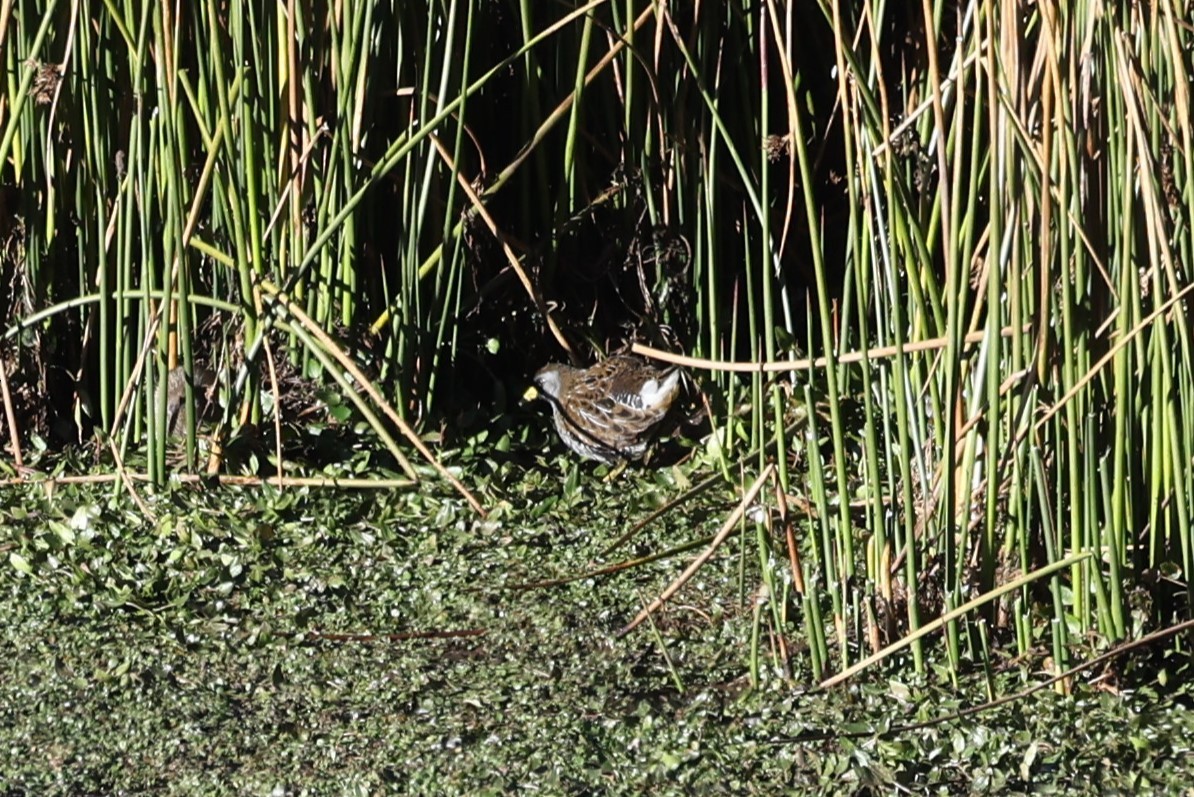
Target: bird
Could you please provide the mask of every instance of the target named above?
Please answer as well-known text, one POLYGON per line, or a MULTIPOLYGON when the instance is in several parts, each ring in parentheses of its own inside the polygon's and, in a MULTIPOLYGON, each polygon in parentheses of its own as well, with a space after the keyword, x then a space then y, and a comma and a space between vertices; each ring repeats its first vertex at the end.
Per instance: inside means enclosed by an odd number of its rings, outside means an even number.
MULTIPOLYGON (((186 434, 186 422, 185 407, 187 375, 183 367, 179 366, 169 371, 166 385, 159 385, 158 392, 159 398, 164 387, 166 393, 167 409, 167 424, 168 436, 174 437, 186 434)), ((216 376, 211 370, 198 365, 194 370, 192 383, 195 400, 195 416, 197 421, 206 415, 211 408, 213 400, 213 388, 216 384, 216 376)))
POLYGON ((658 368, 637 357, 619 353, 584 370, 555 362, 546 365, 533 376, 533 385, 527 392, 527 398, 541 397, 551 405, 556 432, 569 449, 582 457, 610 464, 619 464, 643 458, 652 439, 679 393, 681 373, 678 368, 658 368))

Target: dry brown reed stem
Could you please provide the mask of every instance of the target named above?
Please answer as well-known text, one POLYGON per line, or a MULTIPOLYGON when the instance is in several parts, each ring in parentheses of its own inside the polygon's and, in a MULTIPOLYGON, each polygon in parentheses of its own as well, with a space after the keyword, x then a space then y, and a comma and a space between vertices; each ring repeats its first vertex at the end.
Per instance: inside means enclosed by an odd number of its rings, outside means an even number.
MULTIPOLYGON (((272 351, 272 347, 267 336, 263 343, 263 351, 265 355, 272 389, 274 393, 274 408, 280 407, 281 395, 275 361, 272 351)), ((277 464, 277 485, 282 486, 281 480, 285 467, 282 441, 281 412, 274 411, 274 421, 275 447, 277 464)))
POLYGON ((914 642, 936 631, 974 609, 1007 593, 1020 588, 1038 579, 1068 568, 1081 562, 1090 557, 1090 551, 1085 551, 1052 563, 982 594, 935 619, 870 656, 859 661, 836 675, 821 682, 820 688, 828 688, 840 684, 875 663, 910 645, 914 642))
MULTIPOLYGON (((431 139, 444 161, 449 165, 473 207, 499 243, 509 263, 557 341, 575 363, 577 355, 547 308, 547 304, 509 245, 506 236, 499 231, 496 223, 483 203, 492 198, 493 194, 534 151, 545 136, 574 104, 577 95, 569 94, 551 112, 516 156, 500 173, 492 186, 486 189, 484 198, 478 195, 469 181, 457 171, 450 155, 437 136, 431 135, 431 139)), ((598 62, 586 73, 583 85, 587 86, 612 63, 627 44, 626 39, 617 39, 598 62)), ((636 31, 654 17, 655 11, 648 6, 630 26, 636 31)), ((546 35, 559 28, 576 16, 578 12, 573 12, 540 35, 546 35)), ((591 8, 601 3, 593 2, 591 8)))
MULTIPOLYGON (((306 487, 321 488, 326 487, 352 489, 405 489, 417 486, 417 481, 409 479, 376 479, 317 477, 270 477, 239 475, 221 475, 211 476, 196 474, 176 473, 170 477, 186 484, 198 484, 216 482, 222 485, 239 486, 263 486, 267 484, 284 487, 306 487)), ((60 476, 48 476, 39 479, 36 473, 28 477, 17 477, 0 480, 0 486, 43 485, 50 491, 59 485, 78 484, 98 484, 115 482, 122 479, 121 474, 105 473, 99 474, 60 476)), ((151 482, 150 474, 126 471, 124 477, 135 482, 151 482)))
POLYGON ((489 213, 482 200, 473 189, 472 185, 462 172, 457 170, 451 155, 443 145, 437 136, 432 135, 430 138, 441 157, 456 177, 458 182, 478 216, 484 221, 487 227, 498 242, 511 267, 514 271, 559 344, 571 357, 575 358, 575 353, 551 313, 539 290, 524 269, 517 256, 507 242, 506 236, 499 230, 496 222, 489 213))
MULTIPOLYGON (((504 184, 547 136, 550 131, 573 105, 576 98, 575 93, 569 93, 546 117, 515 157, 499 174, 492 185, 486 189, 485 194, 487 199, 504 184)), ((612 44, 609 49, 585 75, 584 83, 587 87, 616 57, 627 45, 626 38, 620 38, 612 44)), ((578 16, 587 12, 600 3, 594 2, 567 15, 541 33, 539 37, 550 35, 578 16)), ((631 25, 630 30, 637 31, 657 15, 655 6, 648 4, 631 25)), ((658 94, 653 81, 651 81, 652 91, 658 101, 658 94)), ((646 70, 650 81, 650 69, 646 70)))
MULTIPOLYGON (((1054 405, 1038 416, 1035 424, 1032 428, 1036 430, 1043 428, 1047 421, 1058 412, 1089 382, 1107 365, 1122 348, 1132 342, 1147 327, 1160 316, 1166 313, 1188 294, 1194 291, 1194 282, 1181 290, 1143 319, 1117 342, 1084 374, 1074 384, 1054 405)), ((1016 439, 1017 444, 1029 432, 1026 428, 1016 439)))
MULTIPOLYGON (((713 371, 744 373, 778 373, 826 367, 828 359, 824 357, 768 362, 719 361, 679 355, 635 342, 631 348, 634 353, 653 359, 685 367, 713 371)), ((900 346, 885 346, 872 348, 864 352, 849 352, 841 354, 834 358, 834 364, 845 364, 896 356, 902 354, 943 349, 947 343, 945 336, 907 343, 900 346)), ((981 342, 987 334, 984 330, 967 334, 964 338, 964 343, 973 344, 981 342)), ((1015 329, 1009 326, 1000 331, 1001 337, 1008 337, 1015 333, 1015 329)), ((1020 331, 1028 332, 1027 326, 1020 331)))
POLYGON ((2 396, 6 419, 10 437, 15 466, 19 471, 24 468, 23 459, 14 408, 12 404, 7 375, 2 363, 0 363, 0 392, 2 396))
POLYGON ((695 559, 684 572, 671 583, 651 604, 646 607, 626 626, 619 631, 617 636, 623 636, 631 631, 649 617, 678 591, 708 560, 741 521, 748 507, 752 504, 766 482, 775 472, 775 464, 768 464, 746 492, 738 505, 714 537, 708 548, 695 559))
POLYGON ((964 718, 1024 699, 1038 692, 1062 682, 1068 683, 1076 674, 1112 660, 1132 650, 1150 645, 1160 640, 1194 628, 1194 620, 1187 620, 1119 645, 1091 659, 1017 692, 951 713, 915 723, 895 725, 882 729, 844 732, 839 730, 825 733, 809 733, 798 736, 768 740, 763 744, 772 745, 790 744, 833 739, 862 738, 888 738, 913 731, 929 728, 964 718))
POLYGON ((667 550, 632 559, 624 560, 608 565, 560 577, 525 583, 511 584, 506 587, 512 590, 528 590, 541 589, 559 586, 581 580, 610 575, 665 559, 698 547, 709 544, 715 537, 708 536, 675 547, 667 550))
MULTIPOLYGON (((287 296, 268 280, 260 280, 261 287, 310 333, 315 337, 324 348, 357 382, 361 389, 384 413, 436 471, 460 493, 481 518, 485 518, 487 513, 476 497, 453 475, 442 465, 418 436, 376 389, 355 364, 331 338, 304 312, 289 300, 287 296)), ((406 459, 398 452, 400 459, 406 459)))

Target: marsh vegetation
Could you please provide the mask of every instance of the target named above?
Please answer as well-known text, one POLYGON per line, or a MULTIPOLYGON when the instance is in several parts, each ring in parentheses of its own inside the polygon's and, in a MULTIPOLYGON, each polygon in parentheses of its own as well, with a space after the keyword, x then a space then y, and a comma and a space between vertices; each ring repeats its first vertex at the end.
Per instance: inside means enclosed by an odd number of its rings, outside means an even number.
POLYGON ((1169 791, 1189 782, 1191 571, 1194 567, 1194 396, 1189 305, 1194 193, 1190 94, 1194 47, 1188 4, 933 2, 526 3, 485 0, 385 3, 115 3, 15 0, 0 9, 0 298, 3 434, 0 539, 5 624, 0 787, 12 791, 512 791, 960 791, 1112 788, 1169 791), (544 362, 589 365, 619 351, 684 367, 684 392, 649 452, 623 473, 568 455, 542 411, 518 399, 544 362))

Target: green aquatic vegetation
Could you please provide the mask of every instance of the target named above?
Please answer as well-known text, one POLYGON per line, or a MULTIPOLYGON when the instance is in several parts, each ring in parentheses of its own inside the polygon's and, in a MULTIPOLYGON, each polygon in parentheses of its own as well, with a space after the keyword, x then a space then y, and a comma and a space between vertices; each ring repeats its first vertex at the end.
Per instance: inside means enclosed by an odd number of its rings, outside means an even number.
MULTIPOLYGON (((896 788, 941 793, 1119 788, 1167 790, 1190 780, 1193 719, 1187 660, 1177 655, 1120 667, 1114 692, 1076 683, 1071 698, 1045 691, 986 713, 921 729, 893 730, 986 701, 986 682, 975 669, 953 687, 947 666, 918 676, 898 657, 843 688, 817 691, 804 653, 794 653, 789 674, 766 667, 753 687, 741 653, 750 645, 752 594, 739 586, 758 577, 736 547, 754 547, 752 535, 736 536, 646 628, 619 638, 615 632, 681 568, 681 555, 608 574, 528 587, 652 550, 666 550, 712 532, 733 500, 713 490, 607 555, 603 551, 654 506, 663 487, 644 479, 609 485, 587 475, 580 495, 568 496, 562 459, 513 481, 488 484, 498 507, 483 521, 449 491, 275 491, 270 487, 169 490, 145 496, 156 519, 146 520, 131 501, 92 485, 61 485, 51 501, 40 486, 5 487, 0 518, 6 563, 0 569, 0 747, 11 752, 0 765, 0 784, 12 791, 206 793, 324 792, 499 793, 529 789, 555 793, 865 793, 896 788)), ((996 687, 1007 694, 1040 679, 1038 660, 997 665, 996 687)))

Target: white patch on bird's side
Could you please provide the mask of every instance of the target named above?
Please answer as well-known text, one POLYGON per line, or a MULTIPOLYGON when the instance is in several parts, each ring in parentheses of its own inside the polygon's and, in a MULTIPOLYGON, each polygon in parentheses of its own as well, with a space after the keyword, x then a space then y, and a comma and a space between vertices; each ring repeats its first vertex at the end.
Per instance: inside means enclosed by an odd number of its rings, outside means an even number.
POLYGON ((679 376, 679 371, 672 371, 662 381, 652 378, 644 382, 639 392, 639 396, 644 407, 652 408, 664 403, 670 398, 676 387, 679 376))

